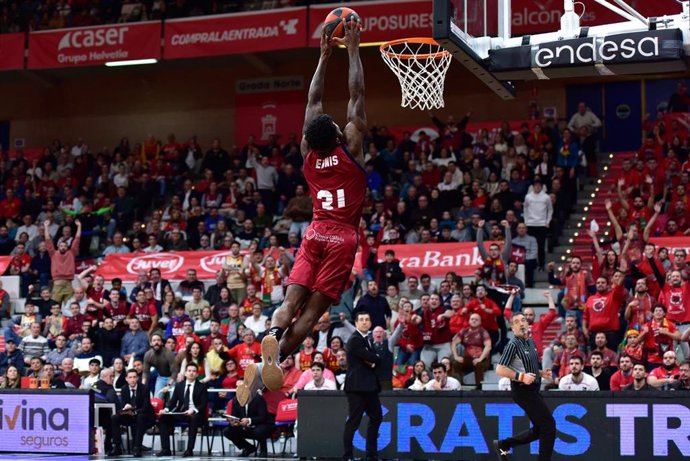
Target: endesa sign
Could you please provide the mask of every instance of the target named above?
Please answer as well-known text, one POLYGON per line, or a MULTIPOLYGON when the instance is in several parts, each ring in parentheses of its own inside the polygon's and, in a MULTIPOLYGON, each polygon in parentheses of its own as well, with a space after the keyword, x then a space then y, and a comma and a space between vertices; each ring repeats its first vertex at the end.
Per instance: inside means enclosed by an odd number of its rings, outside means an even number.
POLYGON ((29 34, 29 45, 28 68, 33 69, 98 65, 108 62, 140 59, 161 58, 161 22, 145 22, 116 25, 100 26, 33 32, 29 34))
POLYGON ((659 73, 683 71, 686 69, 682 30, 678 29, 669 29, 610 35, 603 37, 590 37, 549 42, 540 44, 490 50, 489 55, 491 71, 501 79, 517 79, 526 80, 540 78, 559 78, 608 75, 659 73))
POLYGON ((3 436, 0 452, 29 453, 90 454, 93 443, 92 430, 93 405, 91 391, 72 390, 64 392, 45 390, 1 390, 0 395, 0 432, 3 436))
MULTIPOLYGON (((555 420, 556 434, 553 459, 560 461, 570 460, 615 461, 631 460, 678 461, 690 458, 690 399, 687 392, 658 391, 650 392, 621 392, 553 391, 541 393, 555 420)), ((384 459, 420 459, 492 461, 497 459, 491 441, 517 435, 531 427, 525 412, 512 399, 509 392, 485 391, 424 391, 383 392, 381 398, 383 418, 377 441, 379 456, 384 459)), ((298 395, 298 418, 300 422, 300 441, 297 452, 300 457, 332 458, 342 452, 342 429, 347 416, 347 402, 343 392, 300 391, 298 395), (328 417, 323 417, 327 407, 328 417)), ((522 461, 537 461, 539 442, 515 447, 509 458, 522 461)), ((364 456, 366 420, 354 437, 355 456, 364 456)))
POLYGON ((165 38, 164 55, 165 59, 193 58, 203 56, 225 55, 294 48, 306 47, 307 19, 307 7, 300 7, 258 12, 252 12, 197 18, 168 20, 165 24, 165 38))
MULTIPOLYGON (((374 2, 358 2, 347 6, 353 7, 361 17, 362 25, 361 42, 382 42, 407 37, 431 37, 432 31, 432 1, 407 0, 392 2, 388 1, 374 2)), ((335 8, 342 6, 342 2, 322 5, 312 5, 309 9, 309 24, 310 30, 309 45, 319 47, 322 25, 328 13, 335 8)))

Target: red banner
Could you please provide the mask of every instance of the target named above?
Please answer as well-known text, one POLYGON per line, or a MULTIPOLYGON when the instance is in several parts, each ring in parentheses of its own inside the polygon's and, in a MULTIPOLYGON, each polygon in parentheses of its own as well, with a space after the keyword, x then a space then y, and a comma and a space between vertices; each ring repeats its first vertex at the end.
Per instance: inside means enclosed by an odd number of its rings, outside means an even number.
MULTIPOLYGON (((432 1, 402 0, 393 3, 389 1, 369 2, 360 2, 349 5, 355 9, 360 16, 362 23, 361 43, 382 42, 407 37, 432 37, 432 1)), ((309 9, 309 45, 319 47, 322 24, 328 13, 335 8, 343 5, 341 2, 323 5, 312 5, 309 9)))
POLYGON ((29 34, 29 45, 28 68, 32 69, 100 65, 108 62, 157 58, 161 58, 161 22, 151 22, 135 23, 33 32, 29 34))
POLYGON ((669 251, 669 257, 673 262, 673 252, 678 249, 682 249, 685 250, 687 256, 687 260, 690 261, 690 237, 653 237, 655 238, 650 238, 650 242, 656 244, 657 250, 660 248, 667 248, 669 251))
POLYGON ((300 7, 260 12, 251 12, 199 18, 168 20, 165 24, 165 35, 164 58, 171 59, 236 54, 306 47, 307 21, 307 7, 300 7))
MULTIPOLYGON (((452 271, 461 276, 472 276, 476 268, 483 264, 476 242, 464 242, 462 243, 418 244, 383 245, 378 248, 378 255, 383 256, 386 250, 394 250, 396 259, 400 260, 400 265, 406 276, 414 275, 419 277, 423 274, 428 274, 433 278, 443 278, 447 272, 452 271)), ((492 242, 484 242, 487 249, 492 242)))
POLYGON ((12 259, 12 256, 0 256, 0 275, 4 274, 8 267, 12 259))
MULTIPOLYGON (((560 30, 560 19, 563 12, 563 0, 513 0, 511 4, 512 16, 512 35, 532 34, 560 30)), ((577 14, 581 15, 581 27, 614 23, 627 21, 626 19, 604 7, 592 1, 587 3, 584 9, 582 3, 576 4, 575 10, 577 14)), ((661 16, 680 13, 683 7, 674 0, 627 0, 625 1, 645 17, 661 16)))
POLYGON ((243 145, 251 134, 259 144, 266 143, 271 135, 275 134, 279 136, 279 141, 285 142, 289 133, 301 134, 304 121, 303 117, 306 100, 303 77, 278 77, 266 79, 241 80, 236 82, 237 89, 235 100, 235 135, 238 145, 243 145))
POLYGON ((0 70, 8 70, 23 69, 24 65, 26 33, 12 33, 10 34, 0 34, 0 70))
POLYGON ((99 266, 97 273, 102 275, 108 280, 118 277, 125 281, 135 281, 138 273, 143 270, 148 271, 157 267, 161 272, 162 277, 169 280, 181 280, 185 279, 186 270, 192 268, 197 269, 198 279, 214 279, 216 271, 222 268, 223 263, 230 252, 208 251, 187 251, 183 252, 154 253, 136 255, 131 253, 109 254, 99 266))

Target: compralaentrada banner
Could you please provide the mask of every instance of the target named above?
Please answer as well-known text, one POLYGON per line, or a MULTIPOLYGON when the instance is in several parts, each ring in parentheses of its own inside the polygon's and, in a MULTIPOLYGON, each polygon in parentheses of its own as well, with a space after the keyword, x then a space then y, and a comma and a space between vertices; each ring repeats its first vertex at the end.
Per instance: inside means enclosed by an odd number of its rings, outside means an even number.
POLYGON ((0 452, 25 453, 52 453, 89 455, 92 451, 93 441, 92 432, 93 416, 93 406, 92 393, 87 391, 61 391, 0 390, 0 433, 2 437, 0 452))
MULTIPOLYGON (((623 393, 601 392, 565 392, 553 391, 542 394, 556 421, 557 433, 553 461, 617 461, 621 460, 678 461, 690 457, 690 393, 672 392, 623 393)), ((503 439, 529 428, 529 421, 522 409, 511 400, 509 392, 425 392, 402 391, 382 393, 383 422, 379 432, 378 444, 379 456, 384 459, 495 460, 492 443, 495 438, 503 439)), ((298 452, 300 457, 339 458, 342 454, 342 433, 347 414, 347 402, 344 394, 336 391, 300 391, 298 398, 299 439, 298 452)), ((537 459, 538 441, 515 449, 510 459, 525 461, 537 459)), ((363 456, 367 420, 366 416, 354 440, 357 456, 363 456)))

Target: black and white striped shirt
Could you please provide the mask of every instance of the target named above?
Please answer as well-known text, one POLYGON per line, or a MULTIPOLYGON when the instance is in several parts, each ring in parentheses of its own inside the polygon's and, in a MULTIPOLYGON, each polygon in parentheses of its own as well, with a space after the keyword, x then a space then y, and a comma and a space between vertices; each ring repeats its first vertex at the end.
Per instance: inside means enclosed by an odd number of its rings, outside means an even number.
POLYGON ((509 341, 504 350, 500 360, 499 364, 510 368, 517 372, 526 373, 532 373, 536 375, 535 385, 540 387, 541 379, 539 366, 540 362, 536 346, 532 339, 523 339, 516 336, 509 341))

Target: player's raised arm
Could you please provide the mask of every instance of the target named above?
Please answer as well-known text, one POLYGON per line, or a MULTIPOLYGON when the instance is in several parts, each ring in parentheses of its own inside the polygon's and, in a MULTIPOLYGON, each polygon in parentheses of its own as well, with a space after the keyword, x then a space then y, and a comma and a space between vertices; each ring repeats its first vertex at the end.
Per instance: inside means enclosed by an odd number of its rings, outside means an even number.
POLYGON ((349 57, 349 72, 348 83, 350 95, 347 112, 348 123, 345 128, 344 133, 348 149, 353 156, 364 166, 363 140, 368 128, 366 119, 364 99, 365 99, 365 92, 363 70, 359 49, 360 45, 360 39, 361 25, 359 21, 351 21, 345 25, 345 37, 342 39, 333 39, 346 46, 349 57))
MULTIPOLYGON (((309 123, 323 113, 322 101, 327 63, 332 51, 332 47, 328 39, 325 28, 322 29, 320 48, 320 56, 319 61, 310 85, 303 129, 303 133, 305 132, 309 123)), ((303 156, 307 154, 309 148, 304 136, 301 143, 301 151, 303 156)))

